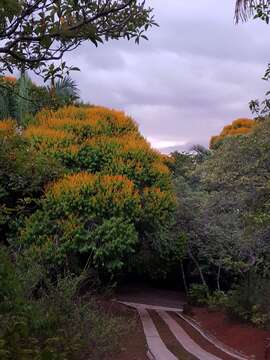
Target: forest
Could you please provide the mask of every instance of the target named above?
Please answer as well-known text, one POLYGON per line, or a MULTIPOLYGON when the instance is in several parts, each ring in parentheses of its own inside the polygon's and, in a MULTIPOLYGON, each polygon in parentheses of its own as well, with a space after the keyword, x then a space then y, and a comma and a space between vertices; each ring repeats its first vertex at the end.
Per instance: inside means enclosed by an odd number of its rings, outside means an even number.
MULTIPOLYGON (((229 316, 259 328, 270 329, 270 141, 269 100, 251 102, 252 118, 239 118, 230 122, 209 140, 209 148, 196 144, 188 151, 165 155, 154 149, 141 133, 135 119, 122 111, 85 103, 80 97, 79 87, 72 77, 72 68, 68 68, 65 63, 58 67, 47 62, 87 40, 97 44, 102 43, 102 37, 134 39, 138 43, 148 27, 157 26, 151 10, 136 2, 119 1, 100 9, 97 1, 84 17, 96 14, 96 31, 88 27, 87 20, 82 26, 76 23, 75 14, 81 20, 83 6, 67 1, 61 10, 57 1, 12 1, 4 2, 0 23, 0 40, 10 31, 10 37, 0 52, 0 133, 0 358, 4 360, 43 360, 112 359, 111 354, 119 350, 120 338, 135 324, 129 324, 120 316, 103 311, 99 299, 111 296, 120 284, 134 278, 145 279, 152 284, 172 283, 185 294, 190 304, 226 312, 229 316), (42 27, 29 13, 41 10, 42 27), (34 72, 43 76, 44 84, 36 83, 30 75, 34 72), (102 23, 105 9, 113 22, 102 23), (58 49, 50 50, 54 36, 57 40, 58 49), (133 17, 133 24, 123 23, 123 18, 133 17), (15 69, 19 70, 16 76, 10 74, 15 69), (116 9, 117 3, 123 6, 116 9)), ((259 18, 268 23, 269 5, 258 5, 255 9, 259 18)), ((237 15, 246 14, 247 4, 239 5, 237 15)), ((270 76, 269 68, 265 76, 270 76)))

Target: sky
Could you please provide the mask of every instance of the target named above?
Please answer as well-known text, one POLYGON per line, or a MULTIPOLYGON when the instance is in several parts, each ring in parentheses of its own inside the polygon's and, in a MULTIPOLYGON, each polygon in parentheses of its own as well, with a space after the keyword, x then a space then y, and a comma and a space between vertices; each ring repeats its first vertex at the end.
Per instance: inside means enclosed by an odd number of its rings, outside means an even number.
POLYGON ((219 133, 223 126, 240 117, 251 117, 247 103, 252 99, 263 98, 269 84, 261 79, 268 63, 268 40, 270 27, 258 20, 238 25, 234 25, 234 0, 221 1, 207 0, 186 1, 182 0, 147 0, 148 5, 153 7, 156 20, 160 26, 148 32, 149 41, 142 41, 139 46, 125 40, 111 41, 97 48, 90 44, 85 44, 68 56, 69 63, 80 67, 81 71, 72 75, 78 83, 83 100, 94 104, 123 110, 139 124, 140 130, 153 146, 166 153, 174 149, 187 150, 194 144, 208 145, 211 136, 219 133))

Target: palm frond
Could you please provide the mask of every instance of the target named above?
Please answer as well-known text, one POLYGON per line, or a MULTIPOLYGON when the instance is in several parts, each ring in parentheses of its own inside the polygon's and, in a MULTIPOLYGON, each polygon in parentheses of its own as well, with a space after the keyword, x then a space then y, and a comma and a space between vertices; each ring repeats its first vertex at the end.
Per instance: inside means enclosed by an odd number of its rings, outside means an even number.
POLYGON ((68 76, 67 76, 62 79, 58 80, 55 85, 55 92, 58 97, 65 103, 72 102, 79 99, 79 90, 77 85, 75 81, 73 80, 68 76))
POLYGON ((270 6, 270 0, 238 0, 236 1, 235 14, 235 19, 237 23, 241 20, 243 21, 247 21, 247 19, 251 17, 254 13, 254 8, 259 5, 265 6, 270 6))

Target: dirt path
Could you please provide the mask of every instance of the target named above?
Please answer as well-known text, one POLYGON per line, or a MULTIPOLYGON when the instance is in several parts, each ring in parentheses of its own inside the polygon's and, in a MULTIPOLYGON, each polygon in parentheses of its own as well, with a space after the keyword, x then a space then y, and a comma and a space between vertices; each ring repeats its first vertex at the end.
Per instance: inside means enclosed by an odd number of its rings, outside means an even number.
POLYGON ((142 304, 124 302, 125 305, 136 309, 140 316, 142 323, 149 351, 153 359, 154 360, 175 360, 179 359, 184 360, 192 359, 207 360, 235 360, 233 359, 247 360, 248 358, 232 352, 229 354, 227 349, 220 344, 216 345, 214 341, 210 342, 200 338, 201 336, 198 332, 197 336, 193 336, 192 332, 186 330, 189 326, 192 331, 192 326, 187 322, 185 327, 171 315, 180 313, 181 309, 172 308, 142 304), (160 321, 164 322, 169 331, 167 331, 165 337, 163 330, 161 332, 160 321), (169 346, 173 337, 174 341, 174 348, 171 352, 169 346))
MULTIPOLYGON (((243 352, 253 359, 260 360, 265 360, 265 352, 266 348, 270 343, 270 331, 257 328, 254 327, 249 324, 229 318, 224 312, 216 312, 210 311, 206 308, 193 308, 193 319, 206 331, 210 333, 222 342, 233 348, 243 352)), ((267 359, 270 359, 269 355, 267 359)))
POLYGON ((116 298, 120 301, 124 301, 136 303, 140 303, 157 306, 163 306, 177 308, 181 307, 186 301, 184 294, 178 291, 162 290, 154 288, 145 287, 139 286, 130 286, 122 287, 118 292, 116 298))
MULTIPOLYGON (((207 335, 203 337, 198 330, 176 315, 176 308, 181 308, 185 302, 185 297, 179 292, 136 287, 122 289, 117 296, 117 300, 124 302, 131 302, 133 307, 137 304, 144 304, 143 307, 147 312, 147 316, 155 327, 161 340, 169 352, 177 359, 186 360, 193 359, 221 359, 226 360, 241 359, 249 359, 264 360, 264 351, 270 332, 265 331, 227 320, 224 314, 207 312, 207 309, 195 309, 195 317, 200 329, 207 335), (163 316, 160 316, 161 307, 166 307, 163 312, 163 316), (253 341, 249 341, 250 337, 253 333, 253 341), (208 335, 213 335, 210 342, 208 335), (222 351, 223 345, 227 353, 222 351), (193 352, 195 347, 199 352, 193 352), (234 354, 233 348, 237 350, 234 354), (189 342, 189 346, 185 345, 189 342), (230 334, 235 335, 230 337, 230 334)), ((161 357, 160 359, 165 360, 169 359, 169 357, 161 357)))

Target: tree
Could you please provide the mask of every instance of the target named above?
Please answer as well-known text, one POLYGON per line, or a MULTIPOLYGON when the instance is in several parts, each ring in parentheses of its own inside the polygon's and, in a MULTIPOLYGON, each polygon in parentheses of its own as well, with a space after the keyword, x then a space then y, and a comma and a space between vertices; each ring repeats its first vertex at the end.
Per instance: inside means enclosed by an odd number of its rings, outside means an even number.
POLYGON ((0 88, 3 87, 3 88, 0 94, 0 120, 11 118, 16 120, 19 126, 26 126, 29 120, 33 120, 33 116, 39 111, 44 108, 51 109, 56 109, 62 106, 75 104, 79 99, 79 91, 76 83, 68 76, 57 80, 49 86, 38 86, 32 82, 26 71, 22 72, 19 78, 4 76, 0 78, 0 88))
POLYGON ((16 115, 18 123, 21 125, 24 117, 27 114, 31 113, 32 107, 32 103, 33 102, 29 101, 30 95, 30 90, 32 86, 32 83, 30 79, 27 74, 27 73, 23 72, 20 77, 18 81, 18 96, 15 97, 16 103, 16 115))
POLYGON ((183 258, 188 258, 193 265, 189 264, 189 277, 194 274, 198 275, 203 285, 206 285, 206 280, 204 272, 205 262, 200 251, 202 244, 207 240, 204 232, 203 217, 203 208, 208 194, 202 189, 198 181, 198 177, 194 176, 194 171, 199 163, 200 165, 204 158, 208 157, 204 148, 196 146, 194 149, 193 153, 180 153, 176 152, 172 154, 173 160, 173 166, 174 184, 177 200, 176 227, 174 230, 178 236, 177 246, 180 248, 176 251, 183 257, 178 256, 182 268, 183 258), (184 244, 185 252, 183 252, 183 242, 184 244), (196 148, 200 152, 195 152, 196 148))
POLYGON ((90 41, 96 46, 105 41, 124 38, 128 39, 134 38, 137 44, 141 38, 147 39, 144 34, 147 29, 155 24, 151 8, 146 7, 145 1, 127 0, 76 0, 72 1, 66 0, 61 1, 45 0, 28 0, 24 1, 16 0, 1 1, 0 30, 0 73, 7 71, 13 72, 15 69, 26 70, 30 69, 41 75, 46 79, 58 76, 63 71, 77 68, 68 68, 65 61, 58 66, 51 62, 62 59, 65 53, 74 50, 85 41, 90 41))
POLYGON ((79 99, 79 91, 77 85, 74 80, 73 80, 69 77, 67 76, 63 78, 58 80, 55 84, 55 86, 52 86, 49 90, 50 92, 55 93, 56 98, 60 99, 58 101, 61 106, 70 105, 79 99))
POLYGON ((214 148, 220 144, 224 139, 231 136, 235 136, 249 134, 252 130, 256 124, 256 122, 255 121, 251 119, 247 119, 243 118, 244 119, 238 119, 233 121, 232 124, 225 126, 219 135, 215 136, 212 137, 210 141, 210 148, 214 148))
POLYGON ((244 261, 247 269, 253 268, 261 275, 265 276, 268 272, 269 266, 269 181, 270 177, 269 146, 269 141, 270 123, 268 119, 262 122, 258 122, 251 133, 245 136, 233 137, 227 137, 220 146, 214 150, 211 157, 200 166, 197 170, 198 175, 203 186, 212 197, 216 204, 211 211, 207 210, 208 216, 214 227, 210 227, 210 232, 215 228, 221 236, 217 234, 213 237, 223 239, 224 243, 232 229, 235 241, 231 242, 236 244, 235 249, 237 253, 237 243, 241 242, 241 252, 240 261, 244 261), (222 230, 224 234, 222 237, 222 230))
POLYGON ((242 271, 246 269, 244 250, 242 244, 242 239, 244 235, 244 226, 243 213, 244 207, 242 204, 242 193, 237 193, 225 191, 213 191, 208 193, 207 200, 204 204, 202 211, 203 219, 203 226, 204 234, 207 234, 206 241, 200 243, 200 255, 207 260, 210 266, 212 275, 216 277, 217 290, 220 291, 222 287, 221 279, 224 271, 229 272, 238 276, 242 271))
POLYGON ((56 111, 44 110, 37 115, 34 123, 28 126, 22 134, 39 153, 60 161, 67 173, 72 175, 61 180, 53 187, 61 196, 50 196, 50 191, 47 187, 44 199, 40 202, 41 208, 26 224, 26 232, 22 231, 22 245, 39 248, 42 258, 47 256, 48 262, 52 267, 60 263, 75 271, 89 259, 88 263, 101 271, 116 273, 123 267, 150 273, 159 271, 160 267, 164 273, 168 270, 159 266, 157 271, 152 262, 159 260, 166 245, 165 232, 170 225, 174 214, 175 204, 169 169, 164 163, 164 157, 152 148, 139 132, 137 124, 122 112, 94 106, 71 106, 61 108, 56 111))
POLYGON ((269 142, 270 120, 259 122, 251 120, 241 120, 234 124, 239 126, 252 124, 251 128, 246 126, 245 136, 231 136, 239 128, 231 126, 225 128, 227 132, 221 142, 200 162, 197 154, 173 154, 174 161, 172 167, 174 174, 174 183, 178 202, 177 215, 177 233, 185 235, 187 255, 190 260, 188 267, 188 279, 195 273, 203 284, 208 283, 213 284, 214 277, 218 290, 227 288, 233 277, 246 277, 251 270, 256 272, 260 276, 266 277, 269 272, 269 216, 270 202, 269 181, 270 177, 269 156, 269 142))
POLYGON ((15 118, 16 114, 16 108, 15 99, 13 95, 15 87, 16 87, 16 78, 14 77, 0 77, 0 88, 2 88, 2 90, 0 93, 0 120, 2 119, 15 118))

